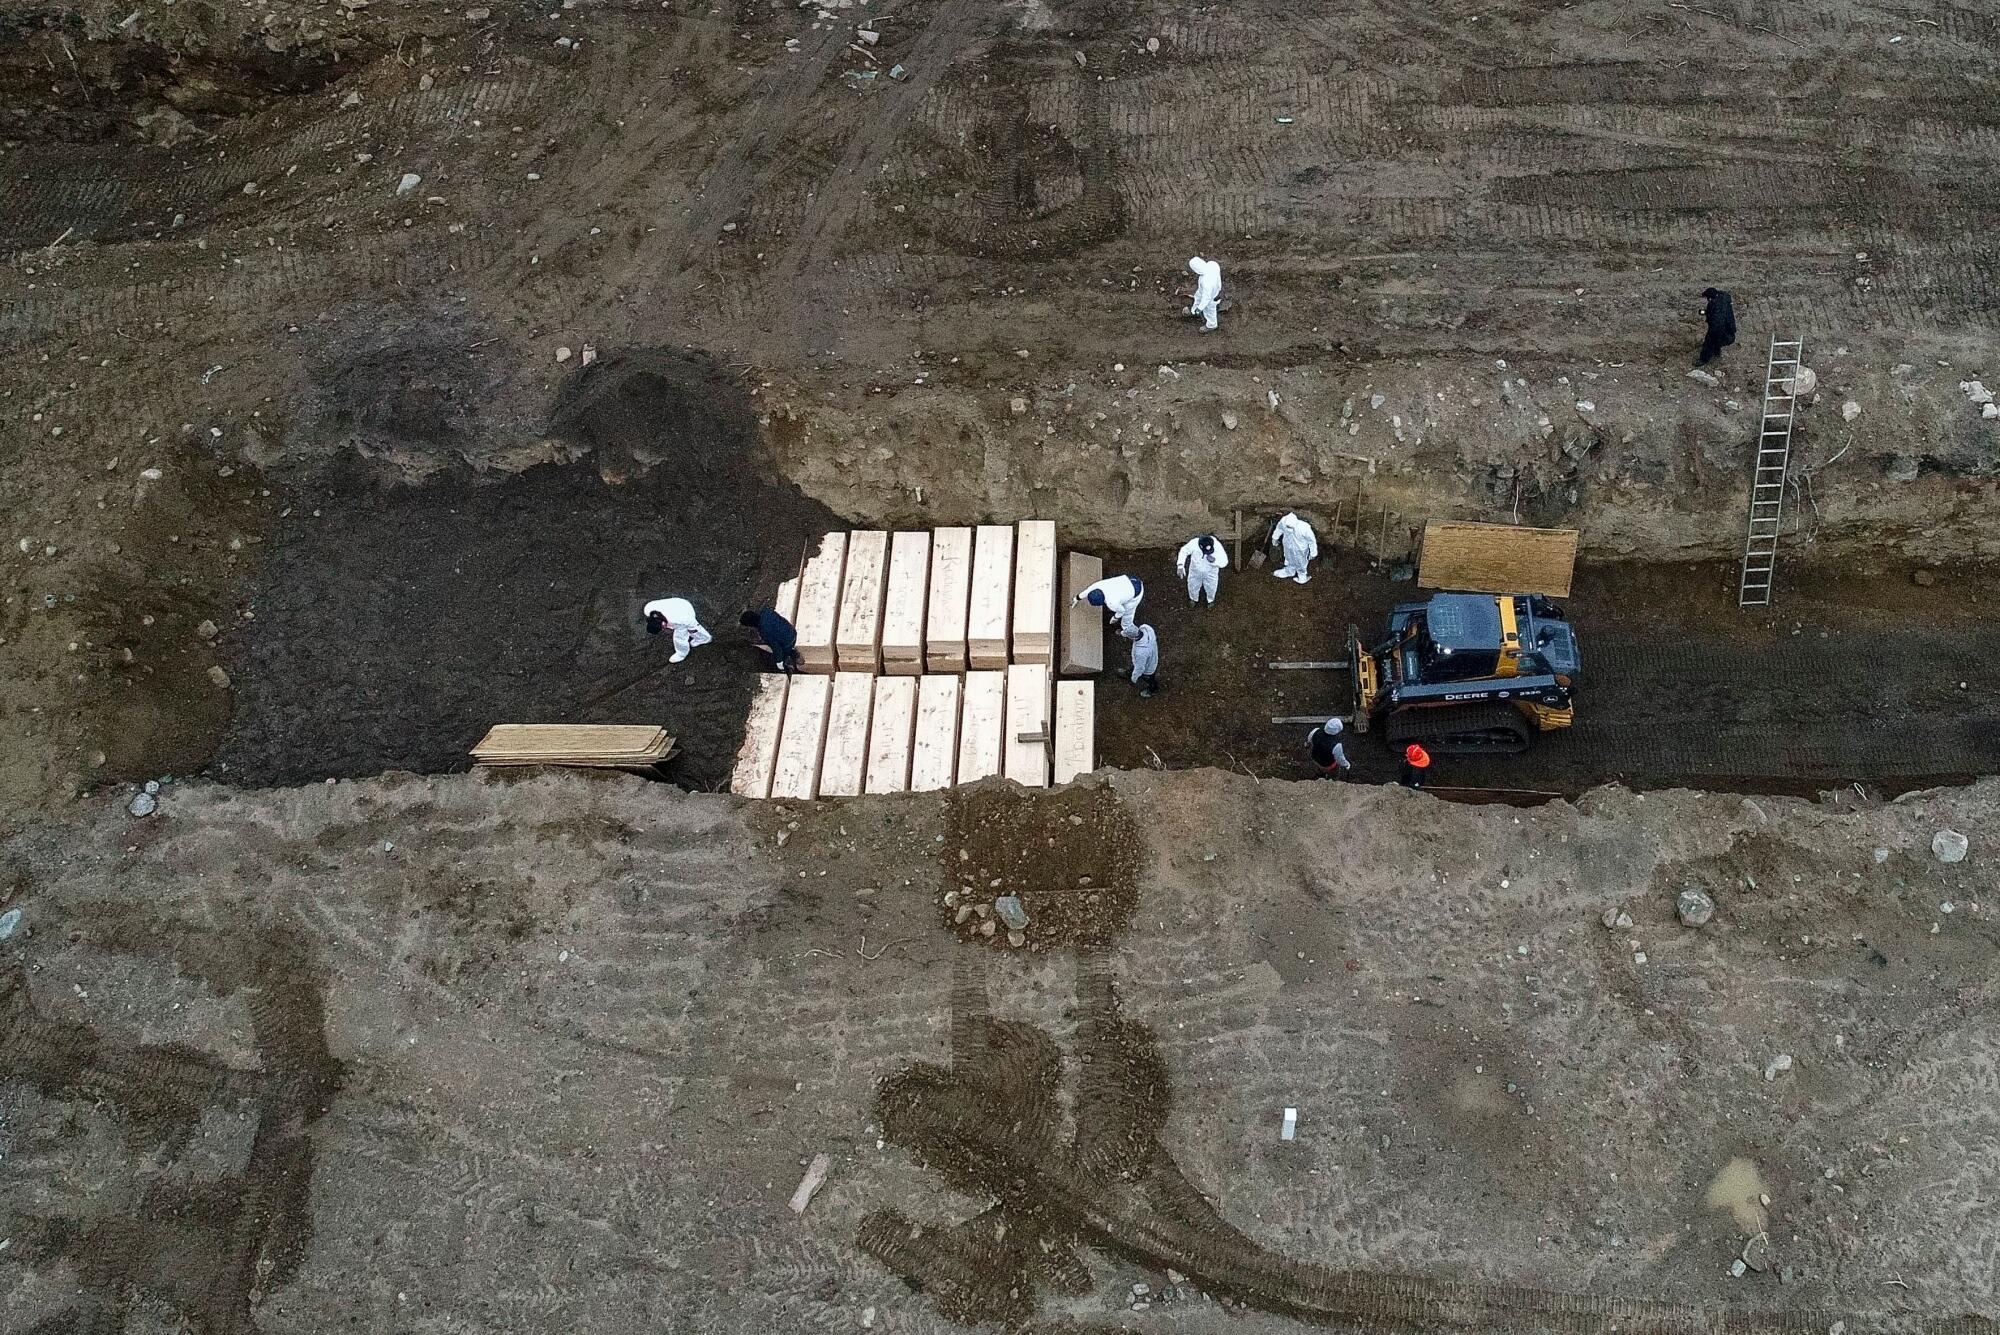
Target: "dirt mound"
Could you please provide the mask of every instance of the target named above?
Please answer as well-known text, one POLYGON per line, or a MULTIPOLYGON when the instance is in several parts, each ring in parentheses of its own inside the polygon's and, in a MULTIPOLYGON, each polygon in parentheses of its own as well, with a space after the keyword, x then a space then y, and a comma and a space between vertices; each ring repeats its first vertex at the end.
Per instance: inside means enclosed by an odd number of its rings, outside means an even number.
POLYGON ((679 477, 704 477, 710 484, 755 485, 760 473, 757 423, 739 382, 703 354, 666 351, 634 351, 587 367, 566 386, 551 414, 553 433, 594 452, 606 477, 621 477, 663 464, 679 477))
POLYGON ((733 625, 738 611, 770 597, 820 535, 841 525, 837 516, 759 470, 752 417, 739 389, 698 359, 641 357, 584 373, 559 413, 578 444, 636 462, 642 453, 661 465, 616 486, 588 466, 542 466, 493 484, 457 467, 418 487, 387 484, 380 469, 346 455, 297 490, 256 581, 253 619, 224 645, 224 660, 238 685, 235 717, 218 753, 223 770, 239 783, 289 783, 402 769, 430 772, 464 767, 466 751, 493 722, 659 722, 678 738, 684 755, 671 773, 690 786, 714 787, 728 778, 759 660, 733 625), (688 596, 718 640, 670 668, 670 644, 643 633, 642 602, 669 594, 688 596))

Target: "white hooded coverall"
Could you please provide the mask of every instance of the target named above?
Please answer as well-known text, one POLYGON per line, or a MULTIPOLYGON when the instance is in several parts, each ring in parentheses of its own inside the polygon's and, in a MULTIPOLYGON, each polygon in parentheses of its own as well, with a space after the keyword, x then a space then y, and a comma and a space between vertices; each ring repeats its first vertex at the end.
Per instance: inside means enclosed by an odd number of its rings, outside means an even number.
POLYGON ((1143 584, 1132 576, 1115 576, 1095 582, 1079 592, 1073 602, 1090 602, 1092 593, 1101 594, 1103 607, 1116 619, 1121 632, 1132 626, 1143 595, 1143 584))
POLYGON ((1136 633, 1126 632, 1127 638, 1131 640, 1131 680, 1135 685, 1140 684, 1143 678, 1156 674, 1159 667, 1159 650, 1156 632, 1149 624, 1135 627, 1136 633))
POLYGON ((1222 280, 1220 263, 1195 255, 1188 261, 1188 267, 1197 277, 1197 287, 1187 314, 1203 316, 1205 330, 1216 330, 1218 323, 1218 304, 1222 280))
POLYGON ((1273 575, 1278 578, 1292 578, 1302 584, 1309 581, 1308 565, 1319 554, 1316 536, 1311 526, 1293 512, 1287 512, 1274 527, 1271 540, 1273 544, 1280 545, 1284 563, 1273 575))
POLYGON ((1200 602, 1204 594, 1209 604, 1213 605, 1217 595, 1219 570, 1229 565, 1228 553, 1212 534, 1197 536, 1183 545, 1177 556, 1177 571, 1186 581, 1190 602, 1200 602), (1200 548, 1204 536, 1210 541, 1211 554, 1204 554, 1200 548))
POLYGON ((662 615, 673 634, 674 652, 669 661, 675 663, 685 660, 692 648, 709 643, 712 639, 710 632, 700 624, 694 609, 688 600, 676 596, 654 600, 645 604, 643 611, 648 618, 656 611, 662 615))

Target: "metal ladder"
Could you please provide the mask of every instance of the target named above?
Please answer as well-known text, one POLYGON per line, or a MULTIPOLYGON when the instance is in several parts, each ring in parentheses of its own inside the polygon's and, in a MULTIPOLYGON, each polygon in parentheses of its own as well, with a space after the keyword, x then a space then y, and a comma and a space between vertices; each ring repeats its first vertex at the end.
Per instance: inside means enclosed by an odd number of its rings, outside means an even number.
POLYGON ((1757 446, 1746 538, 1739 583, 1739 607, 1768 606, 1771 601, 1794 418, 1795 397, 1792 393, 1802 353, 1802 339, 1780 340, 1773 337, 1769 347, 1762 419, 1757 446))

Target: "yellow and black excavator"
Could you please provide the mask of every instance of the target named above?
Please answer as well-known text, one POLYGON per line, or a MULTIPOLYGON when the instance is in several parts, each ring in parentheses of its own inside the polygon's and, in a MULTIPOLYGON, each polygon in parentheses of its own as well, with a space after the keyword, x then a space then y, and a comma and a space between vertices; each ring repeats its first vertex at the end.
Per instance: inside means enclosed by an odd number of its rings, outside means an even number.
POLYGON ((1568 593, 1577 537, 1575 531, 1432 522, 1426 529, 1418 583, 1445 590, 1393 609, 1385 638, 1370 646, 1353 627, 1348 634, 1354 728, 1361 733, 1379 729, 1393 743, 1417 742, 1437 754, 1513 753, 1525 750, 1537 733, 1570 727, 1581 659, 1574 631, 1554 597, 1568 593))

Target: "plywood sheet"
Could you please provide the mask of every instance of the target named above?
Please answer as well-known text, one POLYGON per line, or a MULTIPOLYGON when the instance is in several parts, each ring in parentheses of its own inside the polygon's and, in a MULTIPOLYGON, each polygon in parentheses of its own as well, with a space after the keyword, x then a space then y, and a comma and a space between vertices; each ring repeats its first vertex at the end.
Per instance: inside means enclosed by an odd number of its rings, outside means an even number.
POLYGON ((936 529, 932 535, 929 589, 926 617, 925 656, 928 672, 963 672, 966 668, 966 633, 973 563, 974 533, 970 527, 949 527, 936 529))
POLYGON ((665 758, 673 742, 663 729, 654 725, 526 724, 493 725, 471 752, 475 761, 485 765, 555 763, 581 764, 600 763, 609 765, 653 763, 665 758))
POLYGON ((731 791, 738 796, 756 799, 769 798, 780 741, 788 676, 773 673, 760 675, 746 715, 745 735, 732 776, 731 791))
POLYGON ((1056 529, 1054 521, 1032 520, 1019 523, 1016 533, 1012 619, 1012 660, 1017 663, 1052 664, 1056 645, 1056 631, 1058 583, 1056 529))
POLYGON ((910 791, 932 791, 953 786, 957 771, 958 737, 963 687, 962 678, 954 675, 926 675, 919 680, 916 729, 913 744, 910 781, 910 791))
POLYGON ((1013 572, 1014 529, 1007 525, 980 525, 975 532, 971 593, 966 632, 967 662, 974 669, 1002 669, 1010 659, 1010 613, 1013 572))
POLYGON ((793 677, 787 690, 786 705, 771 792, 773 798, 811 799, 816 794, 832 686, 832 677, 799 674, 793 677))
POLYGON ((862 793, 867 766, 869 735, 875 679, 870 673, 839 672, 834 675, 818 787, 820 797, 857 796, 862 793))
POLYGON ((1087 603, 1071 603, 1083 589, 1103 578, 1103 564, 1100 558, 1072 551, 1066 555, 1061 600, 1063 607, 1063 635, 1061 670, 1064 675, 1094 674, 1103 670, 1105 613, 1102 609, 1087 603))
POLYGON ((1539 594, 1560 598, 1569 596, 1579 536, 1578 530, 1529 528, 1521 526, 1432 520, 1425 525, 1417 581, 1423 587, 1452 591, 1503 594, 1539 594))
POLYGON ((830 673, 836 668, 835 639, 845 566, 847 533, 831 533, 826 536, 815 555, 807 561, 799 579, 798 604, 794 625, 798 637, 797 646, 807 672, 830 673))
POLYGON ((909 788, 919 682, 914 676, 875 678, 865 792, 872 794, 905 792, 909 788))
POLYGON ((1094 719, 1095 701, 1095 681, 1057 681, 1055 688, 1055 706, 1053 780, 1056 785, 1066 784, 1096 768, 1094 719))
POLYGON ((874 673, 879 667, 879 646, 887 570, 889 535, 882 530, 850 532, 836 636, 836 654, 839 670, 874 673))
POLYGON ((1005 673, 1001 671, 971 671, 964 676, 956 783, 963 785, 1001 773, 1003 764, 1003 732, 1006 700, 1005 673))
POLYGON ((1052 718, 1051 671, 1046 664, 1016 664, 1006 669, 1007 707, 1003 744, 1005 777, 1028 787, 1045 787, 1049 784, 1052 743, 1052 718))
POLYGON ((931 534, 921 531, 901 531, 892 535, 881 639, 882 671, 893 674, 920 675, 924 669, 924 638, 926 622, 926 594, 929 582, 931 554, 931 534))

